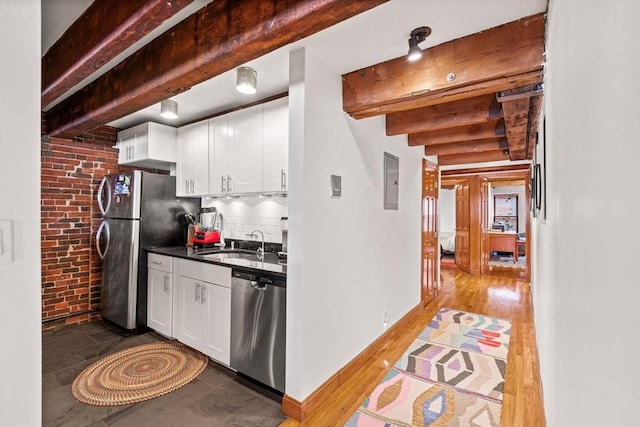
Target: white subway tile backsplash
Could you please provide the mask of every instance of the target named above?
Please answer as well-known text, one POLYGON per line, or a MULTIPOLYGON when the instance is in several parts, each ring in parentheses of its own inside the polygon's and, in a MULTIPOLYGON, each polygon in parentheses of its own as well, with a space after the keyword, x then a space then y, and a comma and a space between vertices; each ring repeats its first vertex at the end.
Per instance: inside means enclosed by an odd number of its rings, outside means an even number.
POLYGON ((282 235, 280 219, 288 216, 288 202, 287 198, 271 197, 263 197, 252 196, 239 199, 202 199, 202 207, 214 207, 223 214, 224 224, 224 234, 226 238, 247 240, 246 234, 258 229, 265 233, 265 241, 275 243, 282 243, 282 235))

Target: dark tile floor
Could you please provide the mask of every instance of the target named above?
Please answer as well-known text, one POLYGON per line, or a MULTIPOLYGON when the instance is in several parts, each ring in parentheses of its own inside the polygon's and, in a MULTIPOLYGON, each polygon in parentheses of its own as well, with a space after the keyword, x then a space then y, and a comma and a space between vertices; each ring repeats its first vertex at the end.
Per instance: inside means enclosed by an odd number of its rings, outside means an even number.
POLYGON ((78 374, 86 367, 103 356, 132 346, 164 340, 164 338, 152 332, 136 335, 121 330, 103 322, 67 327, 54 332, 43 332, 43 426, 93 426, 135 427, 150 426, 156 427, 199 426, 278 426, 284 419, 278 397, 249 383, 231 371, 213 362, 209 363, 205 371, 193 381, 177 390, 161 397, 130 405, 110 407, 98 407, 84 404, 75 400, 71 393, 71 385, 78 374))

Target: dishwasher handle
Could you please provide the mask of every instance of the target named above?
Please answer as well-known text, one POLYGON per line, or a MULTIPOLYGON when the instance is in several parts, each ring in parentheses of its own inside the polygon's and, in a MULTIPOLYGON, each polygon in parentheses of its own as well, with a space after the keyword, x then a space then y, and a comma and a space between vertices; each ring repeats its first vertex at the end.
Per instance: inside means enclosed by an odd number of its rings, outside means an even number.
POLYGON ((250 284, 253 288, 257 290, 262 291, 266 290, 267 286, 267 284, 265 283, 260 283, 254 280, 252 280, 251 279, 250 284))

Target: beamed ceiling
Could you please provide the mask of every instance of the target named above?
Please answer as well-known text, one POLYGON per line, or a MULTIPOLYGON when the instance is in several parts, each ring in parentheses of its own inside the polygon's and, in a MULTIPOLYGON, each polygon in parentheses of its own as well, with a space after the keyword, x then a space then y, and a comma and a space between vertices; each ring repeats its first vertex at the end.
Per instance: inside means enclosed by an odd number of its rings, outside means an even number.
POLYGON ((358 119, 386 114, 386 135, 407 135, 410 146, 425 146, 425 155, 438 155, 438 165, 452 165, 507 160, 524 160, 532 158, 542 105, 545 15, 539 14, 423 50, 422 58, 412 64, 405 56, 371 66, 343 75, 343 107, 345 112, 358 119))
MULTIPOLYGON (((59 97, 100 67, 190 5, 195 0, 132 0, 121 3, 94 1, 43 57, 42 107, 60 99, 46 112, 49 136, 73 137, 118 119, 187 90, 196 85, 261 56, 374 8, 388 0, 360 0, 356 2, 337 0, 242 0, 215 0, 179 22, 99 77, 67 97, 59 97)), ((545 15, 539 14, 424 49, 422 59, 410 64, 404 56, 357 70, 343 75, 343 110, 356 119, 385 114, 387 135, 408 135, 408 145, 425 147, 425 155, 438 155, 440 166, 501 160, 524 160, 532 157, 542 102, 545 15)))

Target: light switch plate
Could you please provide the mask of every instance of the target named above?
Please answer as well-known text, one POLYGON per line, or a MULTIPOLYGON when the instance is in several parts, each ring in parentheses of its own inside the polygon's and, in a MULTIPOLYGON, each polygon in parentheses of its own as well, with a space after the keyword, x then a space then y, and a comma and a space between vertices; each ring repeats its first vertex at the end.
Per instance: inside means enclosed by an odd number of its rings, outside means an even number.
POLYGON ((341 176, 333 175, 330 176, 331 188, 331 197, 334 198, 340 198, 341 196, 341 176))
POLYGON ((13 220, 0 220, 0 264, 4 264, 13 262, 13 220))

